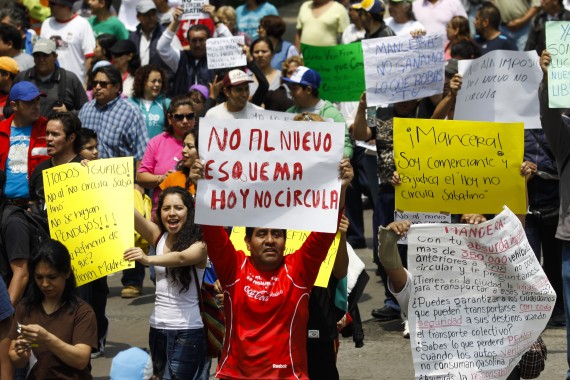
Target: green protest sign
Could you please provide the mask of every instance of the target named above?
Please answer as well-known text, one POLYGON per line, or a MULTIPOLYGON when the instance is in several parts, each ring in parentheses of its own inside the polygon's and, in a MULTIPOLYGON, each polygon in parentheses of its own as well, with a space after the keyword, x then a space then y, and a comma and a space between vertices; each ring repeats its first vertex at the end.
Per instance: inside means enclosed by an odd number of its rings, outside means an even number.
POLYGON ((570 76, 570 22, 566 21, 554 21, 552 22, 546 22, 546 47, 551 56, 551 61, 548 72, 549 108, 566 108, 570 107, 570 86, 569 82, 570 76))
POLYGON ((358 101, 365 88, 363 60, 362 48, 360 41, 355 43, 326 47, 320 47, 303 44, 301 47, 304 60, 306 66, 318 72, 321 77, 321 85, 319 90, 319 94, 321 98, 331 101, 358 101))

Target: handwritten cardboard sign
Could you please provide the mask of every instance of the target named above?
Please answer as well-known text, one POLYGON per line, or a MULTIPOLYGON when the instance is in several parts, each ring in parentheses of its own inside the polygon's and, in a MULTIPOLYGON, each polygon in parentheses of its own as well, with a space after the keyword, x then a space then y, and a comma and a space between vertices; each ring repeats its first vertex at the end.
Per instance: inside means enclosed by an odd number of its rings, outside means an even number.
MULTIPOLYGON (((451 215, 449 214, 430 213, 412 212, 394 210, 394 221, 401 221, 408 220, 412 225, 419 224, 426 224, 447 223, 451 223, 451 215)), ((407 237, 407 233, 404 233, 400 238, 397 243, 405 245, 408 243, 407 237)))
POLYGON ((549 108, 570 108, 570 22, 566 21, 548 21, 546 24, 546 48, 551 56, 551 62, 548 69, 549 108))
POLYGON ((473 213, 497 213, 506 204, 518 213, 526 213, 525 182, 524 177, 520 175, 520 166, 523 160, 524 140, 524 132, 522 123, 493 123, 423 119, 410 119, 394 118, 394 161, 402 183, 396 187, 396 208, 402 210, 411 210, 420 212, 473 213))
POLYGON ((294 113, 274 111, 262 109, 252 109, 248 113, 246 118, 249 119, 275 121, 273 120, 284 121, 289 121, 296 117, 294 113))
POLYGON ((542 78, 542 72, 539 66, 538 57, 535 51, 522 52, 497 50, 490 52, 475 60, 459 60, 459 73, 463 75, 461 91, 458 92, 454 120, 468 120, 502 122, 523 122, 526 129, 541 128, 537 95, 538 87, 542 78))
POLYGON ((398 36, 364 40, 361 42, 364 56, 364 66, 367 100, 368 106, 376 106, 388 103, 395 103, 413 99, 418 99, 441 93, 443 92, 445 63, 444 56, 444 35, 431 34, 414 39, 410 36, 398 36))
POLYGON ((183 14, 181 18, 183 20, 208 18, 210 16, 207 14, 202 12, 201 10, 203 6, 209 4, 209 0, 180 0, 180 5, 183 10, 183 14))
POLYGON ((411 342, 416 378, 493 379, 506 379, 524 354, 544 329, 551 315, 556 295, 528 242, 523 227, 517 217, 507 207, 492 220, 478 225, 455 224, 447 225, 413 225, 408 234, 408 267, 413 277, 412 291, 408 309, 411 342))
MULTIPOLYGON (((340 238, 340 233, 337 233, 333 242, 330 247, 326 258, 321 265, 317 278, 314 285, 317 286, 327 288, 338 250, 340 238)), ((287 255, 296 252, 303 244, 311 232, 310 231, 288 230, 284 254, 287 255)), ((235 249, 243 251, 248 257, 250 254, 244 241, 245 235, 245 227, 233 227, 230 237, 235 249)))
POLYGON ((69 250, 77 285, 81 285, 115 272, 134 267, 134 264, 123 260, 123 252, 134 245, 134 222, 133 211, 134 205, 133 184, 134 162, 132 157, 93 160, 85 167, 78 163, 70 163, 42 171, 45 190, 45 194, 51 237, 63 243, 69 250))
POLYGON ((242 66, 246 66, 247 63, 245 54, 243 54, 242 47, 245 43, 244 36, 236 36, 234 37, 224 37, 207 39, 206 44, 208 69, 215 69, 228 68, 242 66))
POLYGON ((319 94, 321 98, 334 102, 349 101, 358 101, 365 88, 364 75, 364 64, 361 44, 358 42, 334 46, 322 47, 302 44, 301 47, 304 61, 306 66, 315 70, 321 75, 321 86, 319 89, 319 94))
POLYGON ((200 123, 199 151, 204 162, 204 178, 199 184, 196 196, 196 223, 202 224, 297 229, 336 233, 340 192, 340 181, 338 177, 338 166, 343 154, 344 123, 246 120, 221 120, 204 118, 200 123))

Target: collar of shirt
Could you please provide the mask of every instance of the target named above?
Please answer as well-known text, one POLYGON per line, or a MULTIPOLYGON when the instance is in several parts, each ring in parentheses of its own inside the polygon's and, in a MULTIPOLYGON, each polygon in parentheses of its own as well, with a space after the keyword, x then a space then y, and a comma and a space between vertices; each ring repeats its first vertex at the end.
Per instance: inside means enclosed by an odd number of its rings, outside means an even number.
POLYGON ((115 103, 116 105, 117 103, 121 97, 118 95, 115 99, 101 106, 95 101, 95 106, 98 111, 105 111, 114 107, 115 103))

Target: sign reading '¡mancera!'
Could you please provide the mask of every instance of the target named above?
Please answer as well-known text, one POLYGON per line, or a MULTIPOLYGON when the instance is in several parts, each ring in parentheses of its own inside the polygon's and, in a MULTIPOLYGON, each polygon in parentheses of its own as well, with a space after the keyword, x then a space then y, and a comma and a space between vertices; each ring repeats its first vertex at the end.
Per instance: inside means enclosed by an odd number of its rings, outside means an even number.
POLYGON ((196 222, 200 224, 260 226, 328 232, 336 232, 340 197, 340 184, 338 166, 343 153, 345 123, 243 120, 218 120, 205 118, 200 121, 199 149, 204 165, 204 178, 197 187, 196 204, 196 222))
POLYGON ((394 118, 394 161, 402 183, 396 187, 396 209, 423 212, 473 213, 492 214, 499 212, 505 204, 516 213, 526 213, 525 181, 519 170, 523 160, 524 138, 523 123, 500 123, 419 119, 408 119, 394 118))

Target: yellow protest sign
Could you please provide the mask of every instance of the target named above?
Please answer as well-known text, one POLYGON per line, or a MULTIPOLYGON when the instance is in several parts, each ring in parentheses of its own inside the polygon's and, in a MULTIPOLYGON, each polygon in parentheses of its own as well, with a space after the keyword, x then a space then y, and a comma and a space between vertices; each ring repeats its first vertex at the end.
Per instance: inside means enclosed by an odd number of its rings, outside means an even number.
POLYGON ((422 119, 408 119, 394 118, 394 161, 402 183, 396 187, 396 208, 406 210, 420 212, 479 213, 495 214, 501 212, 503 206, 507 205, 515 213, 526 213, 525 179, 520 173, 524 149, 524 134, 523 123, 501 123, 422 119))
POLYGON ((124 250, 133 246, 134 236, 134 199, 133 186, 134 162, 132 157, 94 160, 85 166, 75 162, 54 167, 43 171, 43 178, 51 238, 62 242, 69 250, 72 261, 72 266, 78 286, 115 272, 134 267, 134 263, 122 260, 124 250))
MULTIPOLYGON (((321 266, 316 280, 314 286, 327 287, 337 254, 340 238, 340 234, 338 231, 330 247, 327 255, 321 266)), ((292 254, 300 248, 310 234, 310 231, 291 230, 287 230, 287 237, 284 255, 292 254)), ((249 256, 250 254, 244 241, 245 235, 245 227, 233 227, 230 238, 236 250, 240 250, 249 256)))

